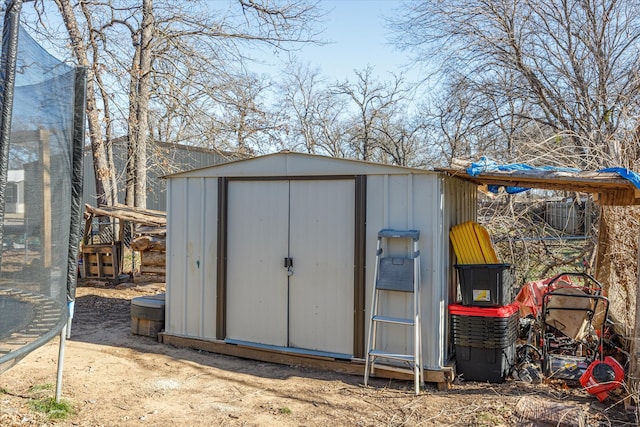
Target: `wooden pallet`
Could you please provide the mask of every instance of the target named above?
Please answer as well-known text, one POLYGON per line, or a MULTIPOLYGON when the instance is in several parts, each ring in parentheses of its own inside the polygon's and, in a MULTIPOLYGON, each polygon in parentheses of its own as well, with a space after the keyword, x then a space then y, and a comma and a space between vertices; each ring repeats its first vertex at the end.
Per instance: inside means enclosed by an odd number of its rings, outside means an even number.
POLYGON ((116 242, 112 243, 83 245, 82 251, 84 278, 106 279, 114 281, 117 285, 119 279, 121 254, 122 248, 121 242, 116 242))

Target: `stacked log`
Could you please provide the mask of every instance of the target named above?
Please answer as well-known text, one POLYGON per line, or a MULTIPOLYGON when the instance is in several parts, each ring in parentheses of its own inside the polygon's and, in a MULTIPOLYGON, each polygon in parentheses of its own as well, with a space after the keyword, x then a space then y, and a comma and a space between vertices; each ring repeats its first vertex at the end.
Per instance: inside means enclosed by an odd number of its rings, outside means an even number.
POLYGON ((136 237, 131 241, 131 249, 140 253, 141 259, 140 274, 160 274, 164 275, 166 271, 166 227, 160 227, 138 226, 135 230, 136 237))

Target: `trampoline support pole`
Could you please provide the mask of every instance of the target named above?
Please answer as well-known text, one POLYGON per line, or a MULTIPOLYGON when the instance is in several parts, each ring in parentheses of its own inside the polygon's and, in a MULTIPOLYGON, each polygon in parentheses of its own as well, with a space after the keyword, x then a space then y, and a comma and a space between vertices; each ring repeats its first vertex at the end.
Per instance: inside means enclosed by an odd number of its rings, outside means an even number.
POLYGON ((56 386, 56 391, 55 398, 57 403, 59 403, 61 398, 62 382, 62 378, 64 363, 64 353, 66 341, 66 336, 67 324, 62 329, 60 335, 60 339, 58 359, 58 364, 56 386))

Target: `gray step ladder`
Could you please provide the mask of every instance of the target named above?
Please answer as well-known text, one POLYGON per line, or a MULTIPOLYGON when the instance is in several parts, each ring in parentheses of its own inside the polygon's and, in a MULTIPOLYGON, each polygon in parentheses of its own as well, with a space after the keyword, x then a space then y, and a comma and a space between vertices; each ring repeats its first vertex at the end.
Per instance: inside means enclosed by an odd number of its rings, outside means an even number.
POLYGON ((374 275, 374 285, 366 355, 364 385, 368 385, 369 376, 374 373, 377 360, 385 361, 390 365, 399 363, 405 367, 413 371, 415 379, 415 393, 419 394, 420 388, 424 383, 424 375, 422 357, 422 348, 420 312, 420 262, 419 239, 420 232, 416 230, 402 230, 382 229, 378 234, 374 275), (413 329, 413 354, 392 353, 381 350, 376 347, 377 333, 377 325, 382 323, 402 325, 413 329), (412 314, 411 318, 404 318, 379 315, 379 308, 381 299, 393 292, 411 293, 413 302, 412 314), (407 257, 383 257, 383 251, 382 247, 385 240, 389 243, 389 239, 402 239, 411 246, 411 254, 407 257))

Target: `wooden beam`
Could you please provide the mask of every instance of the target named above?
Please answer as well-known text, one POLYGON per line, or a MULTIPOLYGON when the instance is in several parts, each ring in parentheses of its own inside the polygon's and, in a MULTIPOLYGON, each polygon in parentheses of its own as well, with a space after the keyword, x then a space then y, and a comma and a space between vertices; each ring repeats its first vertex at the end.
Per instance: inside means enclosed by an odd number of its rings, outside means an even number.
POLYGON ((166 253, 161 251, 141 251, 141 263, 147 267, 149 266, 160 267, 164 268, 166 265, 166 253))
POLYGON ((52 230, 52 216, 51 201, 51 159, 49 143, 49 133, 42 128, 39 133, 39 152, 41 162, 40 167, 42 168, 39 172, 42 185, 42 199, 41 201, 43 209, 40 236, 43 248, 42 253, 43 267, 50 268, 52 264, 53 245, 52 230))
POLYGON ((99 207, 94 207, 87 204, 84 209, 95 216, 104 216, 113 218, 117 218, 123 221, 153 226, 166 226, 166 214, 159 211, 157 211, 128 207, 123 205, 119 205, 112 207, 105 206, 99 207))
MULTIPOLYGON (((635 310, 635 318, 633 331, 633 335, 631 339, 629 369, 629 374, 627 380, 629 383, 630 394, 636 396, 636 400, 634 403, 637 409, 640 405, 637 398, 640 387, 640 344, 639 340, 640 334, 640 292, 638 291, 640 288, 640 249, 639 249, 637 255, 638 275, 637 280, 635 310)), ((638 249, 640 246, 640 233, 638 239, 638 249)))
POLYGON ((635 195, 635 191, 631 189, 627 190, 618 190, 606 192, 595 193, 593 196, 594 202, 602 206, 628 206, 635 205, 637 200, 635 195))
POLYGON ((606 172, 569 172, 547 171, 493 171, 474 176, 468 175, 465 169, 436 169, 439 171, 473 183, 479 186, 490 185, 531 188, 564 191, 573 191, 594 194, 594 198, 600 205, 623 206, 639 204, 640 192, 633 183, 615 173, 606 172))
POLYGON ((143 264, 141 264, 140 269, 140 273, 142 274, 147 273, 161 275, 166 275, 166 267, 162 266, 154 266, 143 264))
POLYGON ((85 213, 85 224, 84 228, 83 239, 82 241, 84 245, 90 244, 89 239, 92 230, 91 230, 93 218, 93 214, 87 213, 85 213))

